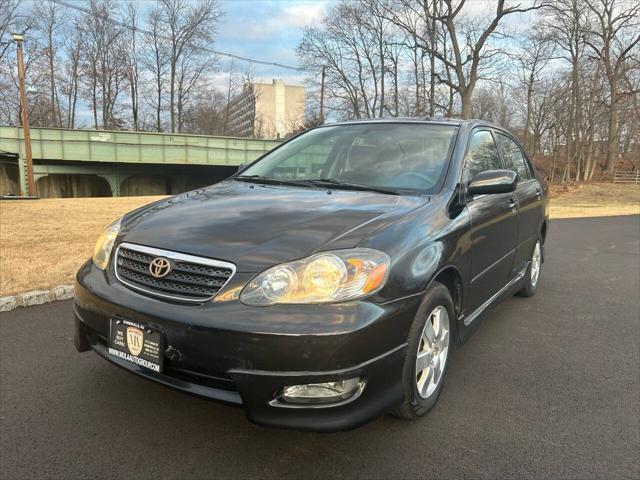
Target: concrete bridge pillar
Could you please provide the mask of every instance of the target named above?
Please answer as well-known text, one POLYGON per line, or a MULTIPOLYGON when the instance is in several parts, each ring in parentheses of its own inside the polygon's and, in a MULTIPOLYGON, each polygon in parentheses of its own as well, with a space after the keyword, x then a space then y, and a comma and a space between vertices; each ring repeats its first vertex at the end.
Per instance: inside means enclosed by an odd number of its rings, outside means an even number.
MULTIPOLYGON (((20 195, 26 194, 28 190, 27 181, 27 173, 26 160, 24 159, 22 154, 18 154, 18 167, 20 195)), ((36 195, 36 192, 32 192, 32 195, 36 195)))
POLYGON ((109 184, 111 191, 113 197, 119 197, 120 195, 120 184, 115 174, 101 174, 97 175, 105 179, 109 184))

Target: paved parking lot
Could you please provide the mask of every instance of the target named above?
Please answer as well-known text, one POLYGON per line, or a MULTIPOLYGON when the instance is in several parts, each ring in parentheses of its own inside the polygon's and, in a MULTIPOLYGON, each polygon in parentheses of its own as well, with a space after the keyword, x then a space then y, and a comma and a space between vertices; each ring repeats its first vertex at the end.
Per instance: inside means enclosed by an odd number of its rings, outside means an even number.
POLYGON ((640 478, 640 216, 591 219, 559 220, 551 224, 541 286, 534 299, 510 298, 485 315, 476 334, 454 355, 441 401, 429 416, 413 424, 387 416, 357 430, 336 434, 303 433, 254 427, 245 420, 243 411, 181 394, 135 377, 90 353, 76 354, 72 341, 71 302, 63 302, 1 314, 0 325, 0 478, 184 478, 188 477, 403 478, 488 478, 505 477, 640 478))

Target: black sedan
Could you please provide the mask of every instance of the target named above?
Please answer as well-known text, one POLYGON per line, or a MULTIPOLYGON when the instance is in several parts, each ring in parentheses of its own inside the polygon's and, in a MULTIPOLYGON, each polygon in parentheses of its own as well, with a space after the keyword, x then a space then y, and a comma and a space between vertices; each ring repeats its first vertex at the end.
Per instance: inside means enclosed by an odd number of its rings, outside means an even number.
POLYGON ((94 254, 78 271, 75 302, 76 346, 79 351, 93 350, 117 365, 146 378, 183 391, 244 407, 250 420, 262 425, 322 431, 349 430, 389 411, 409 420, 426 414, 436 403, 444 384, 451 353, 471 332, 482 312, 501 297, 515 293, 533 296, 539 283, 548 219, 547 190, 520 145, 506 130, 482 122, 441 119, 396 119, 347 122, 319 127, 289 140, 219 184, 164 199, 129 213, 109 226, 97 243, 94 254))

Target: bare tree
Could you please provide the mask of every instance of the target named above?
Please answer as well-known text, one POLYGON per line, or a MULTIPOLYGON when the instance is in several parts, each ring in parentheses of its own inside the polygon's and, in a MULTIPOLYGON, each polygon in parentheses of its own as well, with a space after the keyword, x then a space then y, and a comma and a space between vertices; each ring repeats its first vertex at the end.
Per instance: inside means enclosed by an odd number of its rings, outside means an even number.
MULTIPOLYGON (((618 118, 618 105, 624 93, 620 89, 621 79, 626 68, 632 68, 628 61, 631 53, 640 45, 640 3, 627 4, 616 0, 584 0, 594 21, 589 25, 585 39, 586 44, 594 51, 604 67, 609 89, 609 100, 608 104, 609 114, 608 124, 607 161, 605 167, 609 174, 613 174, 619 151, 618 118)), ((637 62, 633 68, 639 68, 637 62)))
POLYGON ((84 42, 81 33, 81 29, 74 25, 74 29, 69 31, 65 38, 63 47, 64 55, 67 60, 64 67, 64 78, 62 87, 62 91, 66 96, 67 111, 66 128, 75 128, 76 122, 76 109, 78 100, 80 81, 80 74, 82 54, 82 50, 84 42))
POLYGON ((525 92, 525 119, 523 135, 523 141, 525 149, 535 155, 536 149, 536 141, 535 134, 531 139, 531 133, 533 120, 535 99, 537 86, 541 80, 541 74, 551 59, 554 49, 554 45, 543 31, 541 34, 541 29, 536 29, 525 37, 522 47, 522 52, 517 55, 517 59, 519 67, 519 80, 525 92))
POLYGON ((120 128, 124 125, 122 119, 118 117, 120 108, 118 99, 125 87, 126 64, 122 39, 123 30, 116 22, 114 15, 116 10, 112 0, 91 0, 89 4, 89 13, 83 14, 79 25, 84 41, 84 76, 88 87, 87 91, 93 112, 95 128, 120 128))
POLYGON ((34 18, 35 22, 35 30, 40 34, 44 47, 43 52, 47 67, 49 80, 50 104, 51 126, 58 127, 62 127, 62 113, 57 88, 58 81, 57 58, 61 40, 58 36, 58 31, 62 29, 69 18, 69 15, 65 8, 50 0, 46 0, 35 12, 34 18))
POLYGON ((219 21, 221 17, 221 12, 215 0, 201 0, 197 2, 190 2, 186 0, 160 0, 161 21, 163 22, 163 35, 168 37, 169 55, 169 104, 171 132, 179 131, 183 107, 193 85, 211 62, 203 58, 203 47, 212 42, 219 21))
POLYGON ((569 116, 566 123, 565 169, 562 177, 563 181, 570 180, 573 165, 580 155, 580 143, 576 126, 582 123, 581 89, 579 72, 585 49, 584 38, 584 31, 586 27, 585 5, 582 0, 558 0, 549 7, 547 16, 544 23, 544 28, 549 31, 551 37, 562 52, 561 57, 570 64, 570 89, 569 116))
POLYGON ((124 49, 125 67, 129 85, 129 93, 131 105, 132 127, 134 131, 139 130, 139 80, 140 76, 138 31, 139 27, 139 17, 138 4, 132 0, 127 0, 125 5, 126 9, 124 13, 124 21, 128 28, 125 36, 127 43, 124 49))
POLYGON ((225 93, 215 89, 207 89, 196 93, 193 103, 189 106, 185 116, 183 127, 187 130, 192 133, 208 135, 219 135, 223 133, 225 119, 226 101, 225 93))
POLYGON ((447 85, 459 95, 461 103, 461 118, 470 118, 472 111, 472 95, 480 76, 480 67, 499 52, 488 46, 488 40, 498 32, 498 27, 503 19, 509 15, 540 9, 544 3, 537 3, 523 8, 520 3, 512 6, 505 6, 505 0, 498 0, 493 15, 482 25, 477 22, 463 22, 462 17, 465 0, 443 0, 438 8, 428 0, 398 0, 401 9, 387 8, 387 17, 419 42, 420 47, 442 63, 455 74, 455 78, 449 78, 438 75, 438 80, 447 85), (450 51, 450 56, 442 49, 438 49, 433 40, 437 31, 437 23, 443 28, 442 38, 450 51), (419 19, 417 25, 421 28, 417 31, 415 18, 419 19))
POLYGON ((385 62, 387 55, 386 46, 389 42, 386 21, 380 15, 375 19, 381 3, 375 0, 354 2, 341 1, 323 20, 321 26, 306 28, 301 42, 298 48, 298 54, 304 66, 311 71, 316 72, 318 79, 324 67, 328 95, 335 100, 333 109, 343 114, 357 118, 382 116, 385 110, 384 89, 384 78, 386 74, 385 62))
POLYGON ((10 31, 19 17, 18 7, 20 3, 19 0, 0 0, 0 43, 0 59, 2 59, 10 44, 9 37, 10 31))
POLYGON ((159 8, 155 7, 151 9, 147 18, 147 29, 148 33, 144 35, 144 47, 142 52, 141 61, 143 66, 151 75, 151 82, 153 85, 153 100, 151 103, 153 107, 155 115, 155 130, 159 132, 163 131, 161 117, 163 110, 163 98, 166 87, 166 75, 168 70, 169 48, 167 39, 162 36, 162 27, 161 12, 159 8))
POLYGON ((226 136, 229 132, 229 123, 232 98, 242 89, 242 79, 237 69, 233 60, 229 62, 228 73, 228 78, 225 96, 226 100, 224 109, 222 125, 222 134, 226 136))

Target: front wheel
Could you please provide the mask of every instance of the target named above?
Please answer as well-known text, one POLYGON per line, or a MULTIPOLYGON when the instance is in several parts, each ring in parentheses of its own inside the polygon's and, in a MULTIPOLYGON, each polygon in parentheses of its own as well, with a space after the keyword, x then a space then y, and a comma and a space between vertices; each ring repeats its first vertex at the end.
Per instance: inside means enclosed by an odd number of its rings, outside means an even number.
POLYGON ((527 283, 525 285, 521 290, 517 292, 517 295, 523 297, 530 297, 534 295, 539 284, 542 264, 542 245, 540 237, 536 243, 533 250, 532 256, 525 275, 527 283))
POLYGON ((448 366, 449 359, 453 343, 453 331, 455 319, 452 299, 448 289, 438 282, 434 282, 427 292, 419 309, 408 335, 408 342, 403 370, 403 382, 405 394, 404 402, 393 411, 394 415, 406 419, 414 419, 424 415, 430 411, 436 403, 442 389, 448 366))

